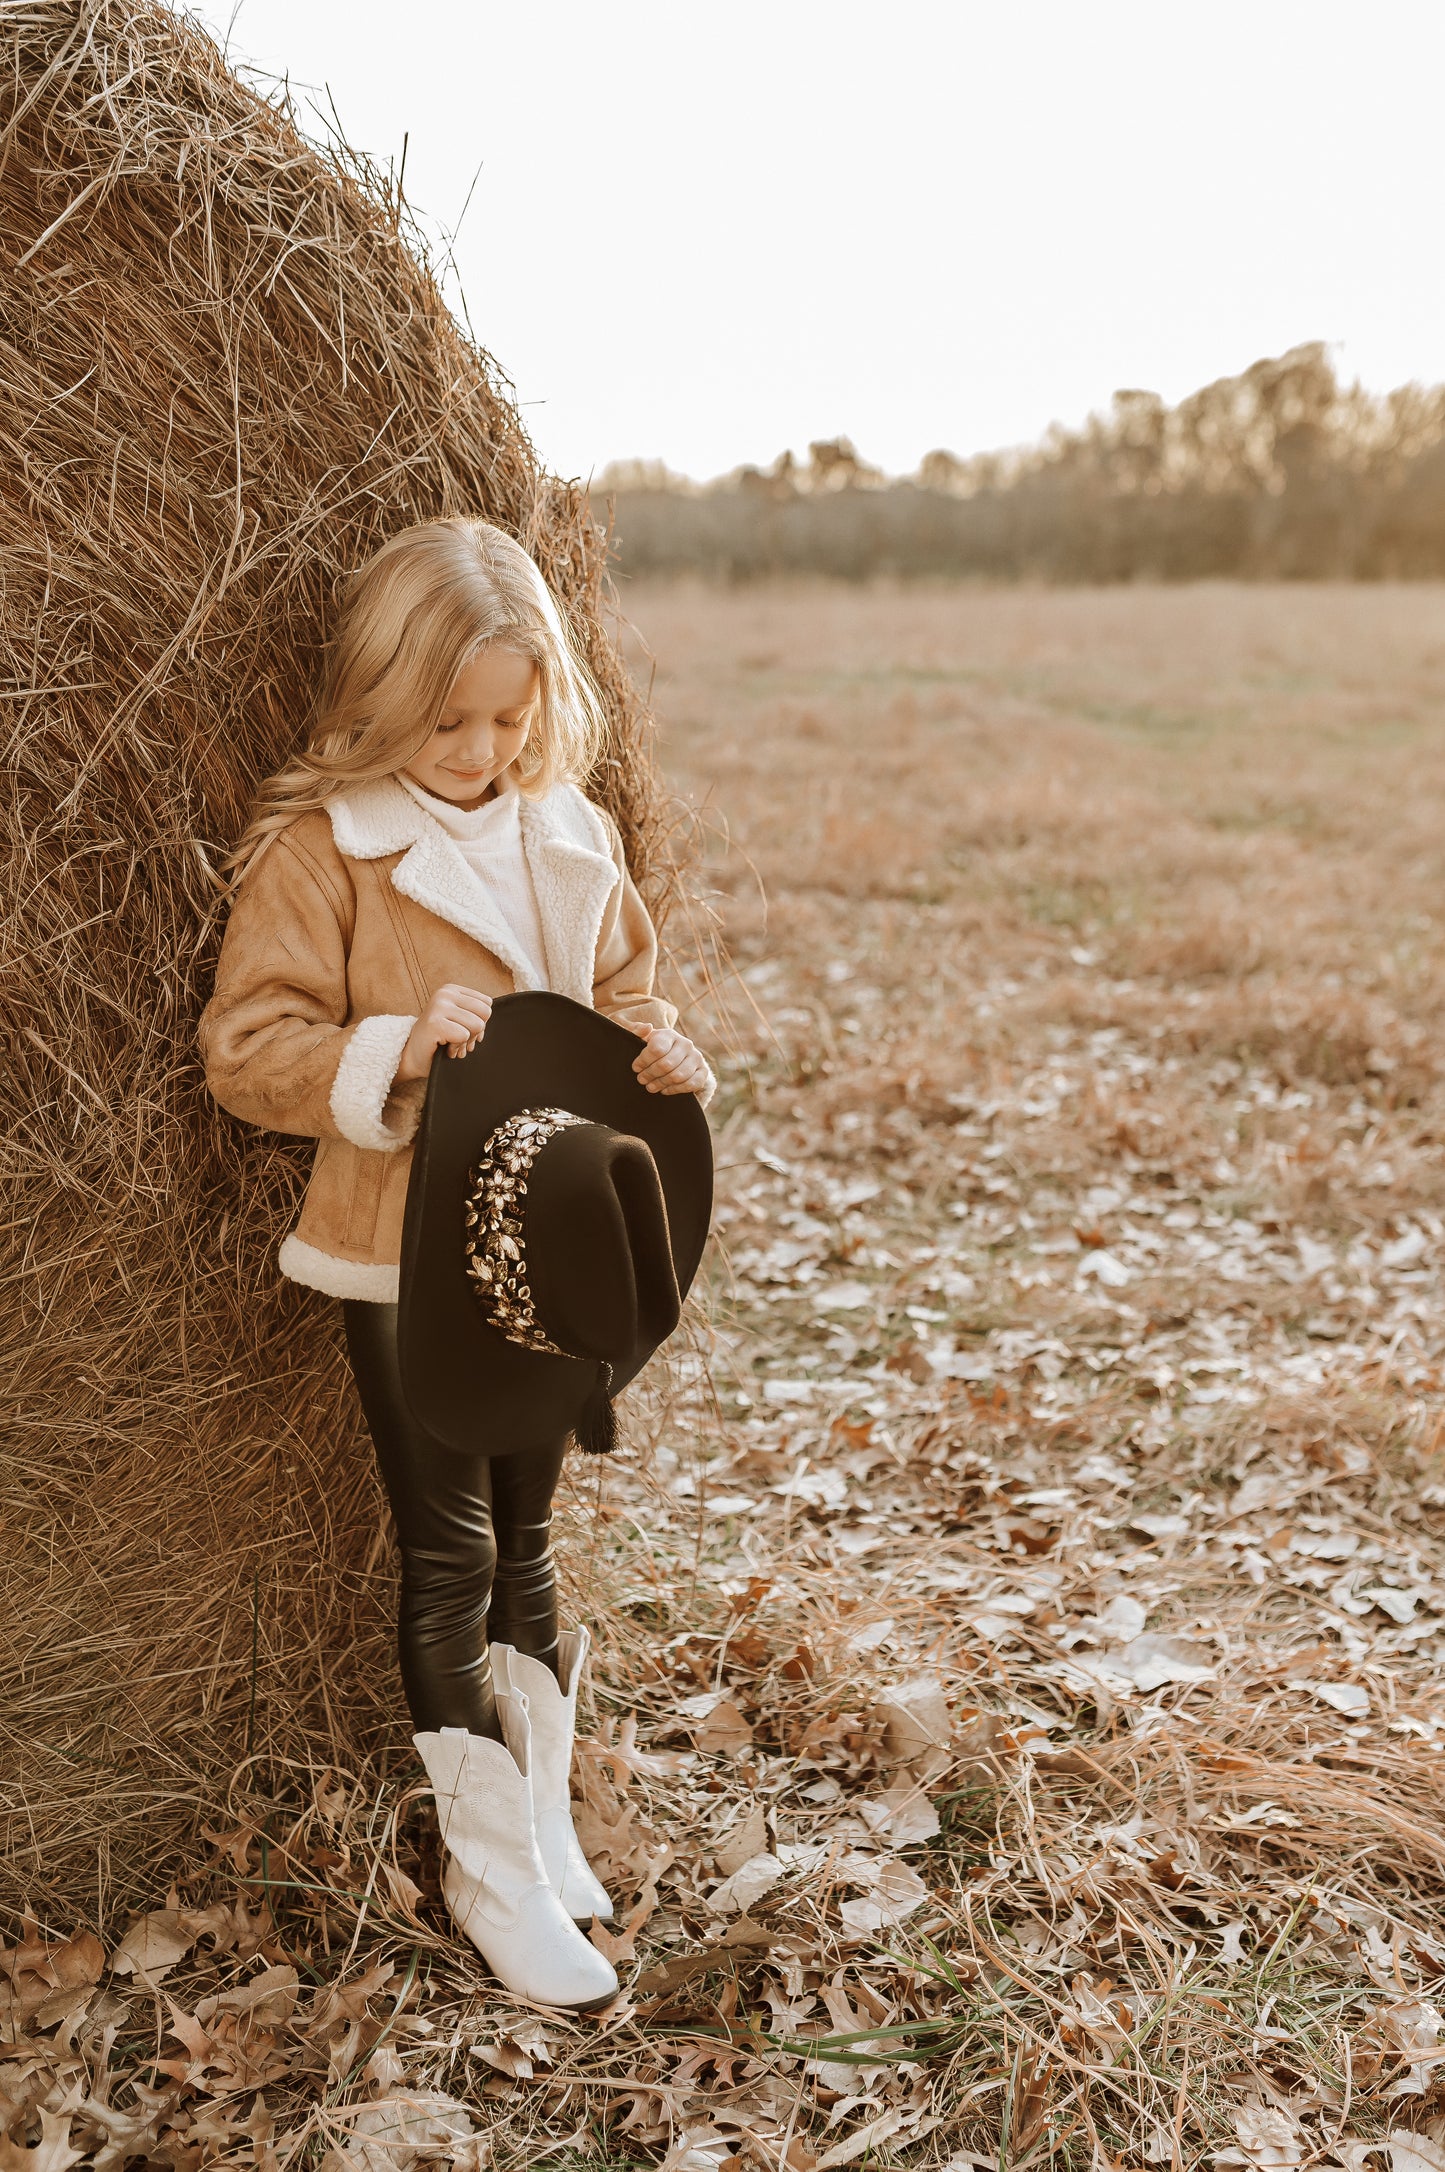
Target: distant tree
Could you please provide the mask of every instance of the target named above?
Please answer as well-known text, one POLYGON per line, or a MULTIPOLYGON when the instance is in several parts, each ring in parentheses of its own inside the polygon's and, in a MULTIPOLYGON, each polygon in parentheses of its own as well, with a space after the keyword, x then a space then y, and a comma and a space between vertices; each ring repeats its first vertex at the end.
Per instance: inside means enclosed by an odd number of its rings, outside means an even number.
POLYGON ((917 482, 922 489, 949 495, 962 495, 966 493, 970 474, 970 465, 951 452, 938 448, 924 455, 917 472, 917 482))
POLYGON ((701 487, 659 459, 624 458, 610 462, 604 467, 592 487, 600 493, 673 492, 685 495, 701 487))
POLYGON ((886 480, 881 470, 867 465, 860 458, 850 439, 842 436, 829 440, 812 441, 809 447, 810 467, 807 486, 815 492, 857 488, 861 485, 880 484, 886 480))

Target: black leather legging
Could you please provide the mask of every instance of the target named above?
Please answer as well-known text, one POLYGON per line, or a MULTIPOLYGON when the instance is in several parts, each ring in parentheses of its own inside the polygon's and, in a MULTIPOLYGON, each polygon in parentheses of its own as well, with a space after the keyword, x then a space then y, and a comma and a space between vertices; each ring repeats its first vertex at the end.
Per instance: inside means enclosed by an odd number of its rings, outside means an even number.
POLYGON ((489 1648, 497 1640, 555 1665, 558 1628, 554 1561, 549 1544, 551 1507, 567 1443, 565 1436, 552 1450, 491 1457, 481 1444, 474 1453, 458 1453, 424 1430, 411 1415, 401 1392, 396 1339, 397 1306, 357 1300, 341 1301, 348 1352, 396 1526, 402 1562, 398 1641, 402 1679, 413 1722, 420 1733, 456 1725, 500 1740, 489 1648))

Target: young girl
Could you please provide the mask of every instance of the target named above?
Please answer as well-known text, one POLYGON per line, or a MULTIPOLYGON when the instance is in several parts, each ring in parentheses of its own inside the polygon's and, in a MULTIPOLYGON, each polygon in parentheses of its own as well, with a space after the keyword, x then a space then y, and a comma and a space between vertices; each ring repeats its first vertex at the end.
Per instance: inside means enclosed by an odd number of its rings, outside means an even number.
POLYGON ((567 1441, 513 1459, 480 1412, 474 1453, 458 1457, 417 1426, 401 1394, 396 1349, 398 1270, 411 1143, 434 1056, 463 1057, 484 1036, 493 999, 516 989, 552 989, 604 1012, 640 1038, 634 1072, 651 1093, 712 1095, 712 1072, 654 988, 657 940, 609 817, 580 791, 604 730, 600 702, 538 568, 515 541, 487 522, 453 518, 395 535, 351 581, 306 751, 262 786, 253 817, 230 859, 234 895, 212 995, 198 1029, 210 1093, 241 1120, 319 1141, 300 1217, 278 1250, 283 1274, 341 1300, 348 1352, 396 1526, 402 1560, 398 1647, 407 1703, 419 1734, 452 1728, 504 1741, 502 1702, 524 1680, 534 1742, 532 1785, 544 1869, 576 1948, 554 1927, 540 1990, 535 1957, 492 1932, 482 1950, 510 1987, 567 2004, 592 2004, 616 1987, 612 1972, 568 1919, 611 1912, 572 1835, 565 1782, 586 1630, 559 1631, 549 1516, 567 1441), (494 1680, 490 1646, 510 1656, 494 1680))

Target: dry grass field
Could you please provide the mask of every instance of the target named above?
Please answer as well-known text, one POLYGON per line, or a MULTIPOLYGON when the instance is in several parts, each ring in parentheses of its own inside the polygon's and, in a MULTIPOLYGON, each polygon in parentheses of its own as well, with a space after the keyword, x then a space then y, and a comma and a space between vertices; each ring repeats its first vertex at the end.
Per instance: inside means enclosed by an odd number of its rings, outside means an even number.
POLYGON ((1119 2172, 1206 2165, 1423 2172, 1445 2169, 1445 1385, 1441 1362, 1445 595, 1431 587, 1024 591, 629 588, 633 668, 654 683, 666 771, 707 822, 705 881, 735 965, 718 1116, 720 1191, 710 1344, 681 1354, 632 1418, 634 1453, 620 1468, 574 1470, 564 1521, 570 1590, 599 1633, 591 1735, 579 1754, 583 1839, 623 1905, 610 1936, 626 1994, 603 2018, 567 2022, 502 2001, 445 1932, 432 1826, 411 1770, 247 1775, 197 1861, 117 1949, 41 1924, 6 1957, 13 1998, 0 2052, 0 2166, 521 2166, 1119 2172))

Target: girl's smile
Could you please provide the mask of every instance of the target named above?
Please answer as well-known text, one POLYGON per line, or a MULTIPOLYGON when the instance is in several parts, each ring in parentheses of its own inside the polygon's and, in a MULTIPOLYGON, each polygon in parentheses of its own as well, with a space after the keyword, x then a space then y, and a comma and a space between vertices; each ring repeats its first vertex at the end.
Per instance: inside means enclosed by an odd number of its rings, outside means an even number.
POLYGON ((403 771, 423 789, 469 812, 491 797, 496 778, 514 761, 526 745, 541 679, 534 660, 494 643, 480 648, 457 676, 435 731, 403 771))

